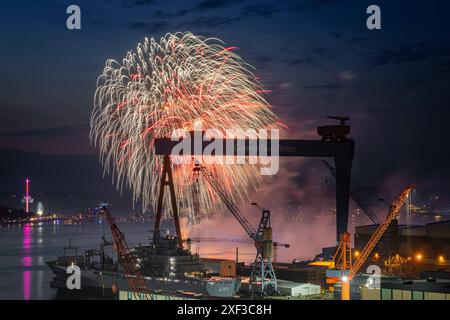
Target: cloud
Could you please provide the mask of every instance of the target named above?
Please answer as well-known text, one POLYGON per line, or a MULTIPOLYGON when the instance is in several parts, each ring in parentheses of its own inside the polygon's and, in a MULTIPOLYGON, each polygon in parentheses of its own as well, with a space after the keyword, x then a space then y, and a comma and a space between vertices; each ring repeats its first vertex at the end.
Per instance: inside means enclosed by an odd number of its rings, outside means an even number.
POLYGON ((155 5, 157 2, 157 0, 123 0, 125 8, 126 7, 139 6, 144 6, 155 5))
POLYGON ((311 50, 312 53, 323 58, 325 58, 329 59, 337 57, 337 54, 333 53, 332 50, 326 48, 320 47, 319 47, 311 50))
POLYGON ((313 85, 305 86, 302 88, 309 89, 321 89, 334 90, 338 90, 343 88, 344 86, 340 84, 322 84, 320 85, 313 85))
POLYGON ((200 29, 204 28, 205 29, 220 27, 221 26, 230 24, 240 20, 242 19, 239 17, 230 18, 214 16, 208 17, 202 16, 190 21, 186 21, 179 24, 177 28, 186 29, 193 28, 200 29))
POLYGON ((342 34, 338 32, 330 32, 330 35, 336 38, 341 38, 342 34))
POLYGON ((184 16, 188 14, 189 12, 189 10, 185 9, 181 9, 174 13, 169 12, 161 10, 155 11, 153 15, 155 18, 160 19, 166 19, 184 16))
POLYGON ((244 8, 243 14, 244 16, 255 17, 272 17, 275 13, 279 12, 279 9, 277 5, 261 4, 257 4, 259 5, 249 5, 244 8))
POLYGON ((271 65, 274 61, 272 57, 263 55, 259 55, 251 58, 257 68, 265 68, 271 65))
POLYGON ((84 123, 86 124, 82 124, 70 126, 62 126, 40 129, 26 130, 22 131, 12 132, 6 132, 0 133, 0 137, 16 137, 39 138, 51 138, 55 137, 70 136, 82 132, 86 132, 89 128, 89 123, 84 123))
POLYGON ((369 38, 365 36, 360 36, 356 37, 353 37, 348 40, 351 43, 360 43, 368 40, 369 38))
POLYGON ((373 68, 391 66, 418 65, 426 66, 430 74, 434 75, 439 74, 446 74, 450 73, 450 43, 446 42, 438 44, 433 44, 422 41, 424 42, 419 42, 401 45, 396 48, 384 48, 367 52, 359 53, 368 68, 368 72, 373 70, 373 68))
POLYGON ((310 10, 320 8, 327 5, 330 5, 341 2, 343 0, 304 0, 303 3, 295 5, 294 8, 299 11, 310 10))
POLYGON ((424 79, 418 79, 410 81, 407 84, 407 85, 412 87, 416 86, 420 86, 428 82, 428 80, 424 79))
POLYGON ((194 8, 195 11, 206 11, 227 7, 232 6, 241 3, 241 1, 235 0, 203 0, 198 3, 194 8))
POLYGON ((366 60, 369 65, 374 67, 378 66, 391 65, 396 65, 408 63, 412 63, 421 62, 429 59, 435 54, 434 50, 430 47, 428 43, 424 42, 422 42, 409 45, 403 45, 395 49, 383 49, 374 51, 366 54, 368 56, 366 60))
POLYGON ((285 61, 287 64, 292 66, 297 65, 306 65, 308 66, 319 65, 319 64, 313 57, 309 56, 305 58, 296 58, 286 59, 285 61))
POLYGON ((168 21, 163 21, 159 22, 137 22, 129 24, 129 27, 134 30, 142 30, 149 33, 155 33, 163 31, 169 29, 171 25, 168 21))
POLYGON ((439 61, 436 61, 434 65, 434 69, 438 72, 444 74, 449 74, 450 72, 450 58, 446 58, 448 59, 439 59, 439 61))

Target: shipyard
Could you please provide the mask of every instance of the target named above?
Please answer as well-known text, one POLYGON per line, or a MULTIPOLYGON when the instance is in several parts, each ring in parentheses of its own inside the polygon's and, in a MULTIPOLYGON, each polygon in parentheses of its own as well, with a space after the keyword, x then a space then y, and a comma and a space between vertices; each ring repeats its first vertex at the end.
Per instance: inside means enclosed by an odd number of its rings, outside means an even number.
MULTIPOLYGON (((66 315, 70 313, 123 309, 125 319, 134 315, 134 306, 147 308, 147 312, 181 319, 224 318, 268 318, 285 312, 292 318, 304 305, 313 308, 313 314, 342 315, 336 308, 370 305, 366 310, 382 311, 386 300, 412 312, 415 301, 450 301, 450 153, 448 149, 450 46, 445 14, 450 4, 430 2, 417 8, 383 0, 371 5, 358 1, 184 0, 152 1, 116 0, 67 4, 20 0, 3 5, 0 20, 7 28, 0 27, 6 50, 2 50, 0 139, 0 303, 19 303, 49 302, 43 314, 66 315), (53 305, 70 304, 63 313, 55 312, 53 305), (106 307, 73 307, 94 302, 106 307)), ((29 312, 42 313, 28 304, 29 312)))
MULTIPOLYGON (((97 238, 98 245, 80 251, 76 244, 78 239, 69 237, 67 244, 61 247, 62 255, 45 263, 54 275, 49 285, 60 298, 85 298, 131 300, 151 299, 157 300, 252 299, 311 299, 315 300, 348 299, 354 300, 411 299, 422 298, 447 299, 450 268, 446 257, 450 256, 450 221, 430 215, 427 222, 415 226, 412 222, 415 215, 423 216, 427 206, 413 204, 411 195, 417 186, 407 185, 391 203, 384 200, 381 213, 375 213, 356 188, 340 182, 335 177, 342 176, 331 163, 324 160, 319 161, 334 180, 336 188, 343 188, 344 192, 336 192, 336 204, 342 206, 334 212, 336 245, 323 248, 308 260, 278 261, 278 254, 292 250, 291 244, 277 241, 277 229, 273 227, 273 212, 255 202, 249 204, 253 211, 260 212, 259 224, 255 228, 230 195, 207 169, 207 164, 190 163, 195 187, 192 195, 197 198, 201 183, 208 183, 223 203, 223 208, 234 227, 242 229, 248 238, 224 237, 198 237, 189 233, 210 218, 201 217, 198 198, 194 203, 196 212, 193 216, 197 221, 179 215, 178 201, 164 202, 167 198, 176 199, 176 188, 169 156, 163 155, 163 166, 157 201, 157 212, 149 217, 134 215, 117 219, 113 216, 114 206, 108 202, 98 202, 86 212, 74 216, 50 213, 46 215, 41 201, 37 212, 20 221, 4 220, 4 230, 13 229, 19 222, 30 234, 34 228, 42 229, 44 225, 62 226, 81 225, 102 225, 105 232, 97 238), (119 225, 124 223, 144 225, 149 240, 146 244, 141 237, 138 246, 130 246, 119 225), (347 231, 349 205, 352 201, 357 208, 353 211, 372 224, 355 225, 354 236, 347 231), (225 258, 203 256, 201 247, 215 246, 224 244, 234 250, 225 258), (67 270, 76 265, 80 270, 79 289, 68 285, 73 272, 67 270), (164 220, 163 204, 168 204, 173 216, 164 220), (252 259, 248 257, 251 251, 256 256, 252 259), (244 259, 240 248, 245 250, 244 259)), ((331 157, 340 148, 349 152, 347 160, 351 163, 355 141, 349 137, 351 131, 347 117, 328 117, 339 122, 317 127, 318 140, 279 140, 280 145, 291 145, 288 152, 281 150, 280 155, 299 156, 329 153, 331 157)), ((162 139, 156 142, 156 152, 163 154, 174 145, 172 141, 162 139)), ((31 179, 25 181, 24 209, 29 208, 31 179)), ((199 312, 205 309, 186 309, 185 312, 199 312)), ((204 149, 208 142, 202 141, 204 149)))

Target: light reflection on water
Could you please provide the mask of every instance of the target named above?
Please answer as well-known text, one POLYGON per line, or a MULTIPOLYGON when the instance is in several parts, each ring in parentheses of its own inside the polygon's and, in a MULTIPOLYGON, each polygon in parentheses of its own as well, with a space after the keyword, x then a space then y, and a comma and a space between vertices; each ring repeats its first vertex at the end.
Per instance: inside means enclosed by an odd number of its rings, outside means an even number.
POLYGON ((30 252, 32 237, 31 235, 32 231, 32 227, 28 224, 23 227, 23 237, 22 260, 22 264, 24 269, 23 274, 23 286, 22 284, 23 298, 25 300, 30 300, 31 280, 31 271, 27 269, 32 266, 32 258, 33 257, 29 256, 30 252))
MULTIPOLYGON (((51 299, 56 298, 56 291, 49 286, 53 276, 45 261, 53 260, 58 256, 63 255, 63 247, 69 245, 69 238, 71 238, 72 246, 78 247, 78 253, 82 254, 86 249, 99 249, 102 233, 110 240, 110 230, 106 224, 96 223, 89 223, 81 225, 69 225, 49 223, 19 225, 3 227, 0 231, 0 299, 16 299, 20 300, 51 299)), ((127 241, 130 246, 149 243, 149 237, 152 226, 148 224, 138 223, 118 223, 119 227, 126 237, 127 241)), ((214 257, 234 259, 236 243, 213 243, 203 242, 192 248, 194 254, 197 250, 202 257, 214 257)), ((254 248, 252 244, 239 244, 239 257, 241 261, 251 262, 254 258, 254 248)), ((111 247, 106 247, 107 254, 112 255, 111 247)))
MULTIPOLYGON (((87 249, 98 249, 101 235, 105 234, 109 240, 110 234, 108 226, 104 224, 92 223, 81 225, 70 225, 47 223, 39 224, 13 225, 0 228, 0 300, 5 299, 29 300, 42 299, 55 299, 56 291, 49 286, 54 275, 45 263, 63 254, 63 247, 69 245, 69 236, 72 240, 72 245, 78 247, 79 255, 87 249)), ((136 245, 140 242, 147 243, 150 228, 149 224, 139 224, 125 223, 119 225, 125 234, 130 245, 136 245)))

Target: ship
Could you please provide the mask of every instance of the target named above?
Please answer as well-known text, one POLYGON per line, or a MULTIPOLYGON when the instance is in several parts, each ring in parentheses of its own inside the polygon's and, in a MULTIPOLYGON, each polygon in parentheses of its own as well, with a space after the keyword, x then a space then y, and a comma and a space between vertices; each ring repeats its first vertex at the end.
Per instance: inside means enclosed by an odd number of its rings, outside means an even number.
MULTIPOLYGON (((192 254, 190 250, 177 246, 178 240, 175 236, 166 235, 148 245, 141 245, 131 249, 139 264, 140 270, 150 289, 156 296, 169 298, 182 296, 197 299, 227 299, 235 297, 241 286, 241 281, 239 277, 222 277, 209 275, 198 254, 192 254)), ((119 291, 130 293, 126 276, 118 261, 106 253, 105 247, 113 245, 102 236, 99 249, 86 250, 82 255, 78 255, 78 249, 72 246, 70 242, 68 247, 64 247, 64 255, 46 263, 55 275, 49 286, 57 290, 57 297, 65 299, 73 298, 119 299, 119 291), (67 272, 67 268, 72 265, 80 267, 80 289, 68 289, 67 281, 71 274, 67 272)))

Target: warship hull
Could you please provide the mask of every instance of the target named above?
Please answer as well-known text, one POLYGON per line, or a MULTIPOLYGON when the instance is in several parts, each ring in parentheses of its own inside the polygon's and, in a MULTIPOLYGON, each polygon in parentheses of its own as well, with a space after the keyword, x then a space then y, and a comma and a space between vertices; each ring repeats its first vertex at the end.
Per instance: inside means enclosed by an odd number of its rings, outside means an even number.
MULTIPOLYGON (((198 299, 219 298, 230 298, 236 295, 241 283, 239 278, 217 277, 212 277, 208 275, 199 256, 193 255, 190 251, 179 247, 177 239, 171 236, 157 238, 151 245, 134 247, 132 251, 136 258, 140 271, 153 295, 159 297, 184 296, 198 299)), ((70 245, 64 249, 64 255, 53 261, 48 261, 47 264, 54 273, 54 277, 50 285, 58 290, 58 294, 65 296, 78 298, 84 295, 88 298, 118 299, 121 292, 126 292, 130 290, 126 274, 119 263, 106 254, 104 246, 111 246, 112 242, 107 241, 103 236, 99 250, 94 249, 86 250, 83 256, 78 255, 76 250, 74 255, 66 255, 67 249, 77 249, 70 245), (67 266, 75 265, 80 268, 80 289, 68 289, 67 280, 71 275, 67 273, 67 266)))
MULTIPOLYGON (((63 299, 80 298, 119 299, 119 291, 127 291, 129 287, 127 280, 122 272, 106 271, 102 271, 87 269, 81 269, 81 288, 69 290, 67 286, 67 280, 70 274, 66 273, 67 266, 58 265, 56 261, 47 262, 47 264, 54 273, 54 277, 49 286, 58 290, 58 297, 63 299)), ((204 279, 196 278, 183 278, 185 279, 148 277, 144 276, 149 288, 154 291, 167 296, 176 296, 182 294, 189 295, 198 299, 231 298, 235 296, 240 287, 240 280, 237 278, 208 278, 204 279)))

